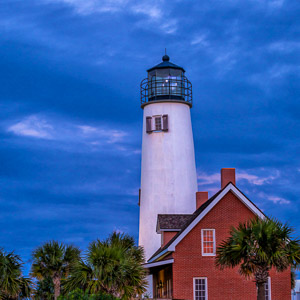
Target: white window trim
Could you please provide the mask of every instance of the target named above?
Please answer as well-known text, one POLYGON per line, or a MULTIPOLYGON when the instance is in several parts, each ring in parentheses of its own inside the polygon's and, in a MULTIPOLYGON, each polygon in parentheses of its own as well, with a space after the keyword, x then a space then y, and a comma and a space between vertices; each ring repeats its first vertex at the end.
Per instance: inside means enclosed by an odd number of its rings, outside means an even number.
POLYGON ((207 277, 194 277, 193 280, 193 299, 196 300, 196 296, 195 281, 197 279, 205 279, 205 300, 208 300, 208 290, 207 277))
POLYGON ((268 296, 269 300, 271 300, 271 279, 272 278, 268 277, 268 296))
POLYGON ((201 244, 202 252, 202 256, 216 256, 216 242, 215 229, 205 228, 203 229, 201 229, 201 244), (213 232, 213 253, 204 253, 203 244, 204 246, 203 232, 206 230, 212 230, 213 232))

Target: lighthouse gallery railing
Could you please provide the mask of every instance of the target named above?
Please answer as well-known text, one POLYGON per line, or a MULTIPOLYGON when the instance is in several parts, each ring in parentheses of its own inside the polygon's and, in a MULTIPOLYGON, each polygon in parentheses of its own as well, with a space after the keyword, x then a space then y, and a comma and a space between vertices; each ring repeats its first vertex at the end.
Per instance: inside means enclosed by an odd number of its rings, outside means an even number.
POLYGON ((187 103, 192 107, 192 85, 190 81, 184 76, 180 77, 179 79, 175 77, 162 78, 158 78, 154 76, 152 79, 145 78, 141 83, 140 87, 141 87, 140 91, 141 97, 141 107, 152 101, 161 101, 165 100, 182 101, 187 103))

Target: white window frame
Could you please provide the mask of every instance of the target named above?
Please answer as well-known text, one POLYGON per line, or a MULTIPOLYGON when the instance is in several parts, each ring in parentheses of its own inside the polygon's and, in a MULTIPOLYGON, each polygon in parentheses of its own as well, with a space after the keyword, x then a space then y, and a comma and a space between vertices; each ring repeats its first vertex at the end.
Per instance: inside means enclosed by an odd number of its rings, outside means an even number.
POLYGON ((195 283, 197 279, 204 279, 205 281, 205 300, 208 300, 208 290, 207 277, 194 277, 193 280, 193 299, 196 300, 196 292, 195 283))
POLYGON ((268 300, 271 300, 271 279, 272 278, 268 277, 268 283, 267 281, 268 285, 268 300))
POLYGON ((153 126, 153 132, 159 132, 163 131, 163 124, 162 115, 155 115, 151 117, 154 119, 153 126), (156 128, 156 118, 160 118, 160 121, 161 127, 158 131, 156 128))
POLYGON ((202 252, 202 256, 216 256, 216 240, 215 229, 205 228, 206 229, 201 229, 201 242, 202 252), (213 253, 204 253, 204 240, 203 235, 204 237, 203 232, 205 231, 209 231, 207 230, 213 231, 213 253))

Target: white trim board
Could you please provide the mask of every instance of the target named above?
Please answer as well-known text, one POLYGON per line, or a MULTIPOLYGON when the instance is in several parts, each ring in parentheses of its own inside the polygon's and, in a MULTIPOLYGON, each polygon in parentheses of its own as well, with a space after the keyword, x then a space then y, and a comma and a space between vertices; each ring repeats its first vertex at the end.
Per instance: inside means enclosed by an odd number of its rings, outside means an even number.
POLYGON ((146 268, 154 267, 167 264, 172 264, 174 261, 174 259, 168 259, 170 260, 166 260, 152 263, 143 264, 143 267, 146 268))
POLYGON ((157 255, 151 259, 150 258, 149 263, 154 261, 158 258, 162 256, 169 251, 167 250, 169 249, 166 249, 164 250, 157 255))

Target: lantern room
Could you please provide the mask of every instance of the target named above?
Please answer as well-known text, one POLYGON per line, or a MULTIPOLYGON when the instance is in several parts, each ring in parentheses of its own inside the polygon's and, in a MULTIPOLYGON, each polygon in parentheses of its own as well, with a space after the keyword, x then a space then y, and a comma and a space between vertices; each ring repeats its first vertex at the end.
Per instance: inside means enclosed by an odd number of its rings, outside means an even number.
POLYGON ((183 102, 192 107, 192 85, 189 80, 185 76, 185 70, 181 67, 170 62, 170 59, 168 55, 163 55, 161 63, 147 70, 149 76, 141 82, 141 106, 143 107, 148 104, 155 102, 183 102))

